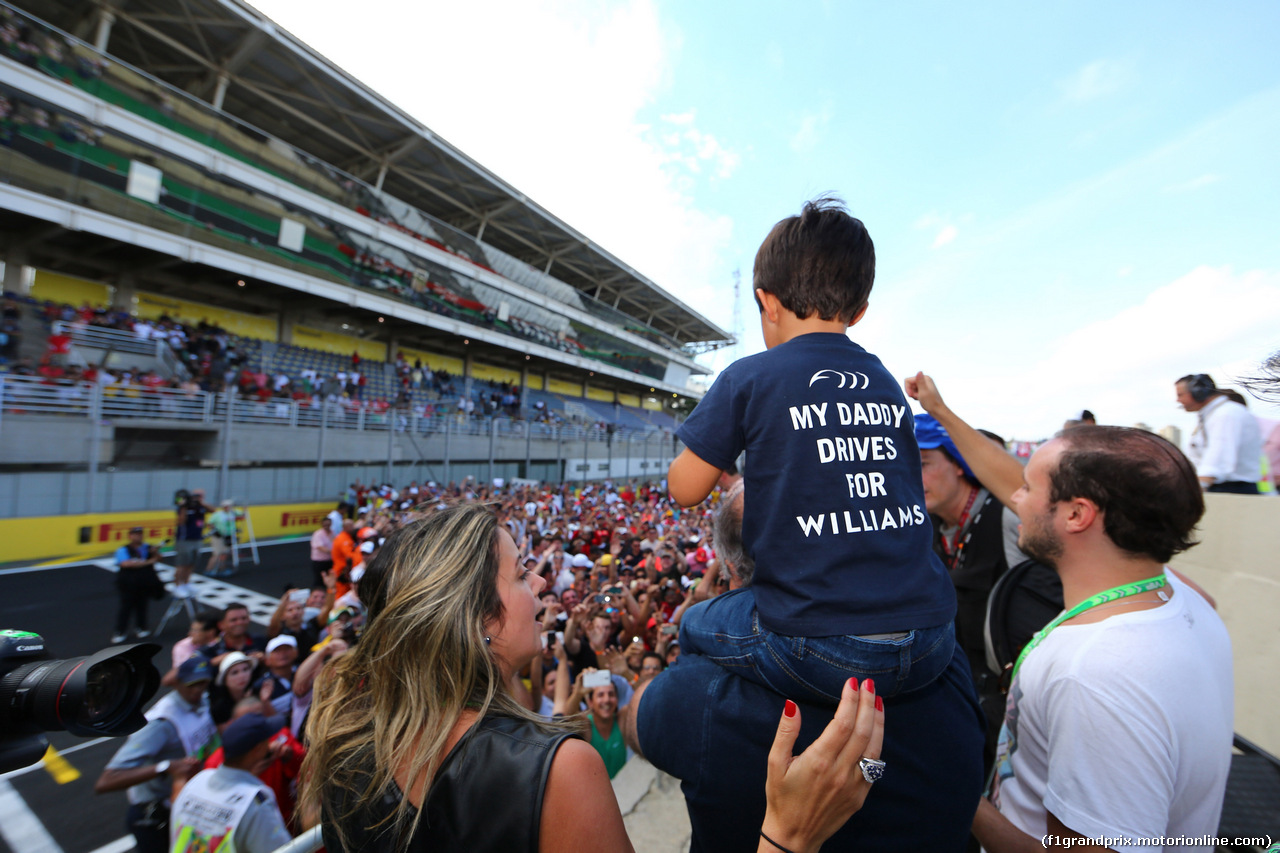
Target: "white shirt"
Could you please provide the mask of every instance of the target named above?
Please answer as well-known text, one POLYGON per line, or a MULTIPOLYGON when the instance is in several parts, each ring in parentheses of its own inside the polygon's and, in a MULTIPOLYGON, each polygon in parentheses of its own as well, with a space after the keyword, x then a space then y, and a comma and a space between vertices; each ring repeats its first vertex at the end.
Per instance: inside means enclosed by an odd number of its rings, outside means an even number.
MULTIPOLYGON (((1092 624, 1058 626, 1027 656, 1011 688, 997 752, 993 802, 1015 826, 1039 840, 1047 831, 1047 812, 1052 812, 1065 826, 1088 837, 1148 838, 1216 835, 1231 758, 1233 715, 1232 655, 1226 627, 1204 598, 1170 574, 1171 600, 1158 608, 1118 614, 1092 624)), ((1213 850, 1209 847, 1134 847, 1147 850, 1213 850)))
POLYGON ((1245 407, 1223 396, 1212 398, 1197 414, 1201 423, 1189 441, 1189 455, 1200 477, 1212 477, 1215 483, 1230 482, 1255 483, 1261 479, 1262 436, 1256 420, 1245 407))

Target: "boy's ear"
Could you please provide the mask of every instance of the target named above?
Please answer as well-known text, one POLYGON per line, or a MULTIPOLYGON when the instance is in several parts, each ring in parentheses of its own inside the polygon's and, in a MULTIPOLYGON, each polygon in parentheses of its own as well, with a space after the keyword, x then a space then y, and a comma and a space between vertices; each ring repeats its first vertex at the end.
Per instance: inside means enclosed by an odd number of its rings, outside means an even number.
POLYGON ((856 314, 853 319, 849 322, 848 326, 852 327, 862 320, 866 313, 870 303, 866 301, 856 314))
POLYGON ((776 295, 760 288, 756 288, 755 293, 757 300, 761 306, 761 313, 766 315, 770 322, 776 324, 780 316, 781 304, 776 295))

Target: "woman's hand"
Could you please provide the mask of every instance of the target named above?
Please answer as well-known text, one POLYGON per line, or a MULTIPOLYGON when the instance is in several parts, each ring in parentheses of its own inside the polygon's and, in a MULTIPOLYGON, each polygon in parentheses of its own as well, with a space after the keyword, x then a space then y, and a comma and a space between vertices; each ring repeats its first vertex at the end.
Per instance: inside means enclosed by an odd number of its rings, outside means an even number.
MULTIPOLYGON (((778 844, 796 853, 816 851, 864 802, 872 784, 864 779, 859 763, 860 758, 879 758, 882 744, 884 715, 880 701, 866 682, 859 689, 852 680, 844 688, 841 701, 833 718, 816 741, 797 757, 791 753, 800 729, 800 713, 797 706, 788 699, 769 755, 766 785, 767 807, 762 832, 778 844)), ((762 840, 760 848, 776 851, 762 840)))

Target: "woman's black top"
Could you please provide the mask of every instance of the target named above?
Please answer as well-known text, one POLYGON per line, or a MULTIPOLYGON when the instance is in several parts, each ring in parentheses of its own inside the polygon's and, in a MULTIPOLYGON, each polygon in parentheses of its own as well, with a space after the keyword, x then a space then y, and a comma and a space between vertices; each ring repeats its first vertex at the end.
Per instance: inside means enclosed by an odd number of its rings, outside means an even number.
POLYGON ((385 826, 372 829, 395 810, 402 796, 398 791, 387 794, 379 803, 345 822, 349 846, 343 847, 328 826, 332 817, 345 811, 341 803, 325 810, 323 840, 330 853, 423 853, 427 851, 527 851, 534 853, 538 850, 541 812, 546 782, 555 752, 570 733, 547 734, 526 720, 489 716, 477 723, 455 744, 431 784, 417 829, 407 845, 397 843, 396 831, 385 826))

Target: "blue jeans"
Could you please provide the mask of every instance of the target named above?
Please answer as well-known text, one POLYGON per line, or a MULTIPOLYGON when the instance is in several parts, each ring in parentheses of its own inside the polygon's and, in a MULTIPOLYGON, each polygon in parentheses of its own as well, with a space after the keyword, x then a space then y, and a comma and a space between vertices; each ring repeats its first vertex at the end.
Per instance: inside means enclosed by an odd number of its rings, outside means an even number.
POLYGON ((724 668, 786 697, 818 704, 837 704, 848 678, 874 679, 877 694, 887 698, 915 691, 933 682, 945 671, 953 655, 955 636, 953 623, 891 635, 803 637, 787 637, 762 629, 751 588, 726 593, 694 606, 682 617, 679 636, 682 654, 693 653, 706 656, 724 668))

